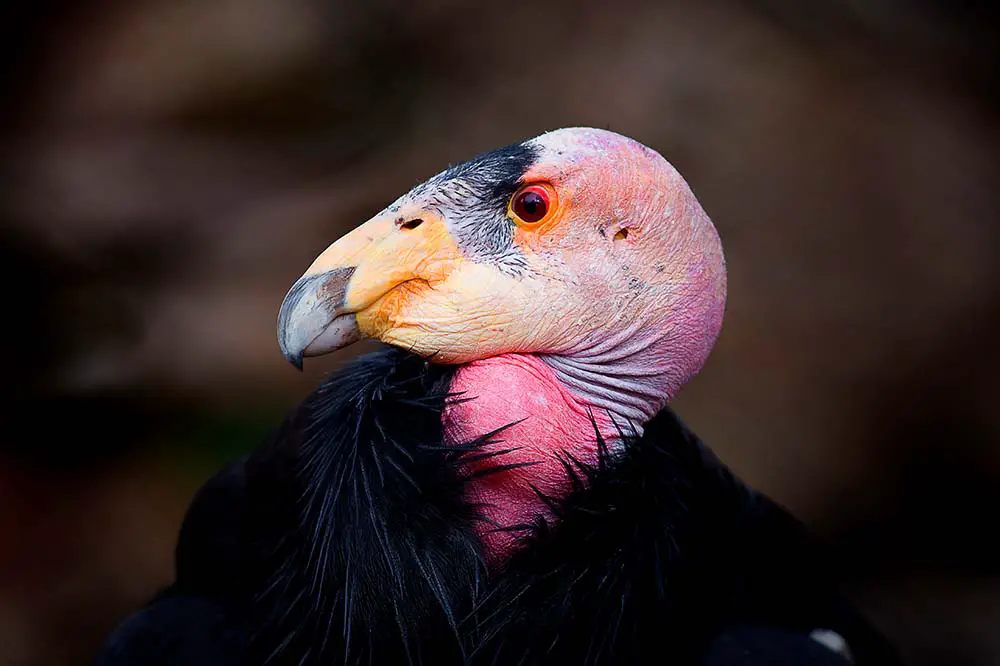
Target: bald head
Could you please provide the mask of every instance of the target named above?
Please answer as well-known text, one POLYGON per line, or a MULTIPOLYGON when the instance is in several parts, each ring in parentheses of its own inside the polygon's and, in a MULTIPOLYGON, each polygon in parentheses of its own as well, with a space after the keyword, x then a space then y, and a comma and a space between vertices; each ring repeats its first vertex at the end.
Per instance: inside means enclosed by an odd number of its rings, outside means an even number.
POLYGON ((720 330, 725 300, 726 275, 720 241, 711 222, 678 172, 654 151, 621 135, 596 129, 574 128, 558 130, 487 154, 447 170, 407 193, 379 214, 328 248, 291 290, 282 308, 279 336, 286 355, 294 359, 331 350, 362 337, 373 337, 446 363, 463 363, 510 353, 541 355, 573 390, 593 393, 594 405, 625 403, 625 416, 641 423, 667 401, 703 364, 720 330))
POLYGON ((726 269, 721 243, 713 224, 678 171, 655 151, 627 137, 603 130, 576 128, 553 131, 529 142, 541 148, 539 160, 525 175, 552 181, 572 203, 571 212, 556 234, 536 239, 540 250, 548 245, 565 258, 567 274, 586 287, 569 296, 573 303, 569 319, 584 325, 562 337, 564 343, 545 356, 569 386, 589 396, 592 404, 625 413, 633 421, 647 421, 702 367, 721 329, 726 297, 726 269))

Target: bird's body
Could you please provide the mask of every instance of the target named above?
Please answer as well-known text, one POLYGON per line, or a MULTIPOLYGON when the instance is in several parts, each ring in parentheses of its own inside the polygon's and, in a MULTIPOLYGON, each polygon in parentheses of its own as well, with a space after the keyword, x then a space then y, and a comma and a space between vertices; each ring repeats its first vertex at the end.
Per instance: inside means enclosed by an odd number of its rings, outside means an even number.
POLYGON ((737 480, 664 405, 704 361, 721 325, 726 276, 717 234, 680 177, 656 153, 620 136, 594 130, 562 130, 475 160, 438 175, 332 246, 290 291, 279 318, 281 346, 293 363, 368 335, 408 350, 380 350, 341 369, 296 409, 267 445, 211 480, 192 503, 178 542, 176 583, 114 632, 98 666, 201 664, 680 664, 846 664, 845 657, 810 637, 817 630, 842 636, 856 664, 895 664, 891 648, 837 592, 832 564, 802 527, 779 507, 737 480), (627 199, 602 196, 616 186, 632 188, 627 199))
MULTIPOLYGON (((794 663, 783 650, 802 656, 815 652, 819 663, 844 663, 833 652, 807 637, 812 630, 828 629, 844 637, 859 663, 887 663, 884 644, 834 590, 820 549, 789 515, 736 480, 668 410, 663 411, 619 460, 602 459, 593 467, 567 460, 566 473, 580 485, 563 499, 552 499, 555 522, 541 521, 512 530, 526 543, 502 572, 491 576, 480 554, 475 513, 463 499, 469 480, 460 461, 482 454, 484 439, 458 449, 444 446, 439 419, 451 371, 392 350, 361 359, 330 379, 291 416, 269 445, 213 478, 193 503, 178 546, 178 578, 172 588, 124 625, 113 638, 100 665, 134 664, 262 663, 274 654, 272 663, 477 664, 559 663, 578 664, 705 663, 709 650, 747 650, 764 635, 764 659, 737 663, 794 663), (204 662, 178 655, 214 655, 204 662)), ((473 473, 490 474, 489 465, 473 473)))

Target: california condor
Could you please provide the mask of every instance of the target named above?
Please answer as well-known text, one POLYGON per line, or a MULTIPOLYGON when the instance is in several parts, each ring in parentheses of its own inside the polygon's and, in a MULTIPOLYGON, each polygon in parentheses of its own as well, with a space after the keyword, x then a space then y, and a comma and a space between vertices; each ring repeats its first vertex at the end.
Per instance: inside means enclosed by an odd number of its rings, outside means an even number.
POLYGON ((281 664, 712 665, 898 663, 892 648, 837 590, 836 563, 793 517, 730 473, 667 406, 671 399, 701 369, 721 329, 726 297, 726 265, 717 231, 681 175, 657 153, 630 139, 602 129, 560 129, 451 167, 417 187, 323 251, 287 294, 277 319, 280 348, 293 365, 369 337, 389 345, 337 371, 295 410, 267 444, 207 482, 189 509, 178 540, 175 582, 113 633, 98 666, 281 664))

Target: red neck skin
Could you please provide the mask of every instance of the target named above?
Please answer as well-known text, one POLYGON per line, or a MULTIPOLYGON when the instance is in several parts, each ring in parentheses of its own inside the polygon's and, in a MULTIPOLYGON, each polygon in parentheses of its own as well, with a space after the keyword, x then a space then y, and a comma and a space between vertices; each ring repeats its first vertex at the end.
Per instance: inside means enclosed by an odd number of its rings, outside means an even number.
POLYGON ((473 478, 468 485, 469 500, 480 504, 484 522, 479 523, 478 532, 484 546, 487 563, 492 570, 501 567, 518 547, 518 534, 496 528, 531 523, 539 516, 551 519, 551 513, 532 487, 551 497, 563 498, 571 491, 572 483, 559 457, 565 452, 582 462, 593 463, 597 461, 597 439, 594 428, 594 420, 612 450, 619 437, 618 427, 605 410, 591 409, 562 385, 551 368, 537 355, 508 354, 472 362, 458 368, 450 389, 468 400, 449 405, 443 415, 445 440, 448 445, 459 445, 520 420, 494 437, 481 452, 516 449, 507 453, 467 463, 471 473, 501 465, 531 462, 535 464, 473 478))

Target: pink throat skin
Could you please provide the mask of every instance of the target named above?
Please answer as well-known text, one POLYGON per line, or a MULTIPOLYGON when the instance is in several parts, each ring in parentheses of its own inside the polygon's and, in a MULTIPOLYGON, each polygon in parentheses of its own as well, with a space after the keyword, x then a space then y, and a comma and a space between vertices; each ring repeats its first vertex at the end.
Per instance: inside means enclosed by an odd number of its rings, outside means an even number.
POLYGON ((623 422, 615 423, 607 411, 599 408, 590 409, 558 380, 554 371, 537 355, 507 354, 472 362, 457 368, 450 390, 472 399, 447 406, 443 416, 446 445, 458 445, 518 421, 494 437, 482 452, 514 450, 467 464, 472 473, 500 465, 527 463, 531 465, 474 478, 468 485, 469 500, 480 505, 485 522, 476 523, 490 569, 499 568, 518 547, 517 534, 496 528, 535 522, 538 516, 550 518, 550 511, 532 487, 551 497, 565 497, 573 486, 560 459, 564 452, 583 462, 597 462, 597 440, 591 414, 610 449, 614 450, 620 439, 618 427, 627 428, 623 422))

